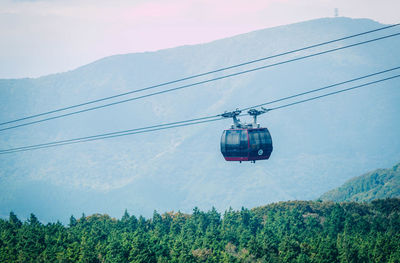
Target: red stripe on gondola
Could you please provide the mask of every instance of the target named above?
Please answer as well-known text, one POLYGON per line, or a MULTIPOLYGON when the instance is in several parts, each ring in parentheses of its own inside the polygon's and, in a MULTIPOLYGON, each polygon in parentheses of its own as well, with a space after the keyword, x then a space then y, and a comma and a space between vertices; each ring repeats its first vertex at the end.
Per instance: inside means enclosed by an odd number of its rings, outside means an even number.
POLYGON ((247 157, 224 157, 226 161, 249 161, 249 158, 247 157))
MULTIPOLYGON (((249 134, 248 130, 246 130, 247 136, 248 150, 248 157, 250 157, 250 141, 249 134)), ((249 161, 249 158, 248 159, 249 161)))
POLYGON ((224 157, 226 161, 252 161, 261 160, 265 160, 269 159, 270 155, 266 156, 254 157, 224 157))

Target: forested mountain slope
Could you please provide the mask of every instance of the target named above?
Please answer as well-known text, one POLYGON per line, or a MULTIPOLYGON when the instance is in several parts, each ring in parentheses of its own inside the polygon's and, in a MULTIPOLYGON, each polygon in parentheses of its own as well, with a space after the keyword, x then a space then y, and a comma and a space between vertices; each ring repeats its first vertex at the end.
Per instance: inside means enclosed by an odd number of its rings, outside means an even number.
POLYGON ((338 202, 347 201, 369 201, 377 199, 396 197, 400 197, 400 163, 389 169, 379 169, 351 179, 341 186, 326 193, 321 196, 320 199, 338 202))
POLYGON ((249 210, 243 208, 238 211, 228 210, 222 216, 215 209, 205 212, 195 208, 191 214, 175 213, 171 212, 160 215, 155 211, 150 219, 132 216, 125 212, 121 219, 114 219, 107 215, 96 214, 78 219, 71 217, 69 225, 65 226, 58 222, 43 224, 32 214, 27 221, 21 222, 12 212, 7 220, 0 218, 0 262, 141 262, 145 263, 160 262, 311 262, 400 262, 400 199, 373 200, 371 203, 341 203, 309 201, 280 202, 249 210))

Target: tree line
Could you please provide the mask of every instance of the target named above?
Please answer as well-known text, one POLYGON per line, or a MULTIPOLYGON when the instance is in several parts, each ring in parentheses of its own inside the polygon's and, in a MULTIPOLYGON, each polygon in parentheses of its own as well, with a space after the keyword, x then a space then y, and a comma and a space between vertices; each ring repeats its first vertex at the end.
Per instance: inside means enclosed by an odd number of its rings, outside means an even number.
POLYGON ((191 262, 400 262, 400 199, 393 199, 376 200, 369 203, 340 203, 316 201, 298 201, 280 202, 249 210, 244 208, 237 211, 230 209, 221 214, 214 208, 205 212, 195 208, 191 214, 169 212, 162 214, 154 212, 152 218, 137 217, 125 211, 120 220, 107 215, 95 214, 88 216, 83 215, 78 219, 71 215, 69 225, 64 225, 59 222, 42 224, 33 213, 24 223, 12 211, 7 219, 0 219, 0 262, 191 262))

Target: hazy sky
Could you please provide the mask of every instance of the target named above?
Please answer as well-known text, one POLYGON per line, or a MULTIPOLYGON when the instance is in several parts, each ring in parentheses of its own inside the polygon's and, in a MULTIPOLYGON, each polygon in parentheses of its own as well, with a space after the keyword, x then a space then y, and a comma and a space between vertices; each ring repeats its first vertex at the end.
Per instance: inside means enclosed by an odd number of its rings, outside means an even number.
POLYGON ((400 22, 400 0, 226 0, 96 0, 0 0, 0 78, 33 77, 69 70, 109 55, 135 52, 150 51, 188 44, 204 43, 209 41, 255 30, 323 17, 334 17, 334 8, 338 8, 339 16, 358 18, 370 18, 385 24, 400 22))

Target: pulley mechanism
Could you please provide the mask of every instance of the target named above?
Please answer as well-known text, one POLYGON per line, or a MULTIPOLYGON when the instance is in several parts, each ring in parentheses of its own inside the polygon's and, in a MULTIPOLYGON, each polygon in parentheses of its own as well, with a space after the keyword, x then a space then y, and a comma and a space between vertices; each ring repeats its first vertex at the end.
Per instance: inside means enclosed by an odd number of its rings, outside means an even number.
POLYGON ((268 109, 261 107, 261 110, 253 109, 248 110, 248 115, 253 116, 253 123, 248 124, 244 123, 242 124, 238 118, 236 117, 240 115, 242 111, 238 109, 234 111, 230 112, 224 112, 224 113, 220 115, 225 118, 232 118, 234 123, 231 127, 232 129, 249 128, 259 128, 260 126, 261 125, 257 123, 257 116, 265 113, 269 111, 271 109, 268 109))
POLYGON ((234 110, 236 111, 228 112, 224 112, 224 113, 220 115, 225 118, 233 118, 233 121, 234 123, 231 128, 242 128, 242 124, 240 123, 240 119, 237 118, 237 116, 239 116, 241 112, 239 109, 234 110))

